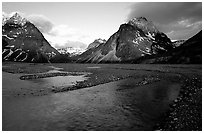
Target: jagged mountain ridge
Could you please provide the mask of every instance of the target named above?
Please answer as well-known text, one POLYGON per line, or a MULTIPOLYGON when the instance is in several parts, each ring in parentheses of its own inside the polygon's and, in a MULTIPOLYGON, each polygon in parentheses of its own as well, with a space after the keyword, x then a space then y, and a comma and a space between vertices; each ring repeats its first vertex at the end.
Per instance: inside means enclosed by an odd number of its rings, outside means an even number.
POLYGON ((148 63, 146 64, 154 63, 171 64, 202 64, 202 30, 195 35, 189 39, 187 40, 179 46, 163 54, 155 55, 156 56, 151 56, 144 58, 139 59, 136 63, 148 63))
POLYGON ((86 52, 82 53, 78 60, 78 62, 102 63, 105 62, 126 62, 131 61, 146 55, 151 55, 161 53, 163 53, 173 48, 171 41, 164 33, 158 31, 152 22, 143 17, 139 17, 141 18, 135 18, 131 20, 127 23, 120 26, 118 31, 111 36, 107 41, 106 43, 103 43, 96 47, 91 49, 88 49, 86 52))
POLYGON ((94 42, 92 42, 92 43, 88 45, 87 50, 89 49, 98 47, 100 44, 105 43, 106 43, 106 40, 104 39, 99 38, 99 39, 94 40, 94 42))
POLYGON ((17 13, 15 13, 12 17, 8 18, 2 20, 3 25, 2 26, 2 55, 3 60, 10 61, 34 62, 54 62, 58 60, 61 58, 60 54, 56 49, 52 47, 44 37, 43 35, 34 24, 33 24, 24 18, 23 18, 17 13))

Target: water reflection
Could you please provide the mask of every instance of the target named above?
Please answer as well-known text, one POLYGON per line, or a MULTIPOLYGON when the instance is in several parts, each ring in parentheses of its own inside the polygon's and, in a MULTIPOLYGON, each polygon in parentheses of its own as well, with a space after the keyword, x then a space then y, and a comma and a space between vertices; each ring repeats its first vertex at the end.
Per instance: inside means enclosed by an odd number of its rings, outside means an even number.
POLYGON ((132 79, 130 78, 93 87, 72 91, 47 95, 38 97, 21 97, 15 98, 7 97, 3 97, 2 108, 3 106, 3 130, 151 130, 158 116, 168 108, 168 103, 177 97, 179 90, 179 85, 177 84, 173 86, 170 81, 162 81, 142 86, 136 86, 135 84, 141 81, 141 79, 132 79))
POLYGON ((92 66, 94 67, 88 67, 86 68, 93 69, 97 69, 102 67, 96 66, 92 66))
POLYGON ((88 79, 89 78, 85 76, 89 74, 89 73, 72 72, 68 72, 62 71, 64 69, 62 68, 52 66, 48 66, 54 70, 49 70, 48 72, 42 73, 38 73, 31 75, 25 75, 20 78, 25 77, 24 80, 29 80, 29 82, 34 83, 39 85, 43 88, 48 88, 57 87, 55 88, 63 87, 67 87, 75 85, 78 82, 83 81, 88 79), (63 74, 63 76, 59 75, 62 74, 63 74))
POLYGON ((81 75, 79 76, 61 76, 51 77, 39 79, 36 79, 30 80, 31 82, 36 83, 42 85, 40 86, 44 88, 57 87, 65 87, 72 86, 76 84, 76 82, 84 81, 85 80, 89 78, 84 76, 86 75, 81 75))

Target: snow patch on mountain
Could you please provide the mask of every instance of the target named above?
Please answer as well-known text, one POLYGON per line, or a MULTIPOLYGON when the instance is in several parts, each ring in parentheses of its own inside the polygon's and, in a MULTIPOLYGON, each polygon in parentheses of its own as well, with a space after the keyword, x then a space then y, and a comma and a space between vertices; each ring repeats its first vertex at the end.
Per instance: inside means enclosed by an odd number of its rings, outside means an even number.
POLYGON ((5 37, 10 40, 15 38, 12 38, 6 35, 2 35, 2 37, 5 37))

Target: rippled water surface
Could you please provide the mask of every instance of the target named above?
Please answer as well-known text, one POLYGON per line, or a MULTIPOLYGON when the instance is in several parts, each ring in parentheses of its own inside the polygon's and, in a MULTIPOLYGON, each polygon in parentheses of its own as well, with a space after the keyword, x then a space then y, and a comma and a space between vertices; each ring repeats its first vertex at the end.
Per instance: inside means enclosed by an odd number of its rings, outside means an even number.
MULTIPOLYGON (((161 114, 168 109, 168 104, 177 97, 180 89, 180 84, 170 82, 163 80, 146 85, 137 86, 137 83, 143 80, 139 78, 137 79, 130 78, 122 80, 108 83, 92 87, 61 93, 50 93, 49 95, 41 96, 19 97, 13 97, 3 96, 2 101, 3 112, 2 121, 3 130, 152 130, 153 126, 161 114)), ((35 87, 46 86, 48 82, 45 81, 41 82, 29 82, 29 86, 35 87)), ((9 84, 5 85, 6 78, 10 77, 3 72, 3 92, 9 84)), ((26 85, 28 81, 20 81, 26 85)), ((17 78, 12 80, 18 80, 17 78)), ((10 86, 14 86, 11 83, 10 86)))

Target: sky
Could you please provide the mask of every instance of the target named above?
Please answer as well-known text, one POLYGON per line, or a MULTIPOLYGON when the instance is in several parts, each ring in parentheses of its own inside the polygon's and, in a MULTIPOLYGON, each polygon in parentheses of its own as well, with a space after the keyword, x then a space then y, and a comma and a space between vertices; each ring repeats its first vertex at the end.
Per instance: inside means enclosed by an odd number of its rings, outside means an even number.
POLYGON ((43 34, 46 39, 55 47, 63 47, 68 46, 82 48, 86 48, 88 44, 92 42, 96 39, 100 38, 108 40, 110 36, 116 32, 121 24, 128 22, 131 18, 142 16, 153 22, 161 32, 164 32, 170 39, 174 40, 187 39, 194 35, 202 29, 202 3, 183 3, 173 2, 169 3, 165 2, 161 3, 155 2, 150 3, 150 2, 139 3, 133 2, 83 2, 72 3, 70 2, 52 2, 48 3, 44 2, 35 2, 31 3, 21 2, 13 3, 15 2, 2 2, 2 13, 8 15, 17 12, 21 15, 36 25, 43 34))

